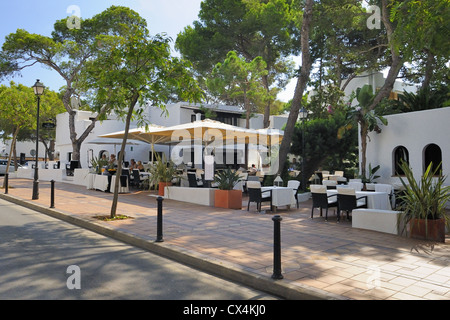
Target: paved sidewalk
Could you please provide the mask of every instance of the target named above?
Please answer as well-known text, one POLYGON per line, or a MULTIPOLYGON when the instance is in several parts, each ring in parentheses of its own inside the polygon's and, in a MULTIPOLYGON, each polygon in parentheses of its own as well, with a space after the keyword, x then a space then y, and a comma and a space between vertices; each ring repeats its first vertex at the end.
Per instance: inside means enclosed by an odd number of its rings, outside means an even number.
MULTIPOLYGON (((243 210, 230 210, 185 203, 167 199, 163 201, 163 242, 155 242, 157 230, 157 195, 153 192, 144 191, 120 194, 117 213, 133 217, 129 219, 106 222, 95 219, 95 215, 109 215, 112 201, 112 194, 91 190, 69 183, 56 183, 55 208, 50 210, 50 182, 40 181, 40 200, 31 200, 32 190, 32 180, 10 179, 9 195, 4 195, 4 189, 0 189, 0 198, 38 209, 45 213, 109 236, 135 245, 234 281, 239 281, 256 288, 291 299, 417 300, 450 300, 450 238, 447 234, 446 244, 426 242, 373 231, 351 228, 351 222, 343 221, 338 224, 331 210, 328 223, 316 213, 314 219, 310 219, 311 201, 302 202, 299 209, 279 210, 276 214, 281 216, 281 261, 283 280, 273 280, 273 213, 258 214, 255 204, 250 204, 250 211, 246 210, 247 204, 244 200, 243 210)), ((263 210, 269 208, 263 204, 263 210)))

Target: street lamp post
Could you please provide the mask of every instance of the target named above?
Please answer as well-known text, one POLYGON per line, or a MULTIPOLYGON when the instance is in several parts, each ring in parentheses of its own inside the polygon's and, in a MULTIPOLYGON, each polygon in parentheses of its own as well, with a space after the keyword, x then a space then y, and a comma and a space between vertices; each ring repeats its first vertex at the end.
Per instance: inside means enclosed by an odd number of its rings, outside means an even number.
POLYGON ((39 142, 39 117, 40 117, 39 113, 40 109, 40 97, 44 92, 44 86, 40 81, 38 78, 37 80, 33 87, 35 95, 36 95, 37 99, 37 120, 36 135, 35 166, 33 188, 32 200, 36 200, 39 199, 39 185, 38 170, 39 142))
POLYGON ((306 110, 303 106, 299 112, 299 116, 301 120, 302 124, 302 157, 301 172, 302 176, 301 187, 302 190, 306 190, 306 185, 304 168, 305 158, 305 150, 304 152, 305 146, 305 141, 304 134, 305 136, 304 124, 304 120, 307 118, 308 114, 307 110, 306 110))

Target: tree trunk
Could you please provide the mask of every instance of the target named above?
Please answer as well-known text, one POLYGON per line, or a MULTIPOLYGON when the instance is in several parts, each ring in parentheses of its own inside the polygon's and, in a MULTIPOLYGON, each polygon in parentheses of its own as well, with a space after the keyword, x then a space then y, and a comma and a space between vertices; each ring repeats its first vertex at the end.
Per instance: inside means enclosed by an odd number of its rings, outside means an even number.
POLYGON ((249 102, 248 104, 247 93, 246 88, 244 88, 244 108, 246 111, 246 128, 249 129, 250 125, 250 118, 251 112, 249 102))
POLYGON ((13 154, 14 158, 14 166, 16 172, 18 169, 17 153, 17 139, 16 137, 16 142, 14 144, 13 154))
MULTIPOLYGON (((10 173, 9 172, 9 169, 13 153, 13 151, 15 148, 17 138, 18 132, 19 134, 20 127, 16 127, 16 128, 13 134, 13 139, 10 147, 10 151, 7 162, 6 169, 6 174, 10 173)), ((4 179, 3 184, 3 188, 7 187, 6 186, 6 179, 4 179)))
MULTIPOLYGON (((62 100, 65 107, 69 115, 69 125, 70 139, 72 143, 72 160, 80 161, 80 154, 81 146, 84 141, 92 130, 94 129, 96 122, 102 115, 106 113, 107 107, 106 105, 101 108, 96 117, 80 136, 78 139, 75 124, 75 119, 77 112, 73 110, 70 100, 74 91, 69 80, 67 80, 67 88, 62 100)), ((80 164, 81 167, 81 161, 80 164)))
POLYGON ((285 129, 280 149, 279 156, 278 172, 280 175, 284 168, 284 164, 290 149, 294 128, 298 118, 299 111, 302 105, 303 94, 306 88, 310 76, 311 64, 312 66, 309 47, 309 36, 313 9, 313 0, 306 0, 304 8, 301 35, 302 66, 295 90, 291 108, 285 129))
MULTIPOLYGON (((270 124, 270 115, 271 103, 271 99, 269 99, 265 107, 264 114, 263 122, 263 126, 264 128, 268 128, 270 124)), ((270 95, 270 90, 268 82, 268 76, 266 75, 262 77, 262 81, 265 89, 266 90, 268 95, 270 95)))
POLYGON ((125 127, 125 131, 121 146, 121 149, 118 160, 118 167, 116 172, 116 176, 114 188, 113 202, 112 203, 110 216, 112 220, 116 215, 118 199, 118 194, 119 188, 120 178, 122 171, 122 165, 124 157, 125 149, 127 141, 130 124, 134 108, 137 102, 139 97, 139 93, 135 93, 131 101, 126 120, 125 127))
POLYGON ((392 38, 394 31, 393 26, 390 21, 390 18, 388 6, 388 0, 381 0, 382 6, 382 16, 381 18, 386 29, 387 36, 390 49, 392 62, 386 79, 384 84, 378 92, 374 98, 373 103, 369 106, 369 110, 373 110, 383 99, 389 97, 394 85, 400 70, 403 65, 403 61, 399 54, 398 50, 396 47, 392 38))
POLYGON ((50 144, 48 156, 49 157, 49 161, 54 161, 55 157, 54 158, 55 152, 55 141, 53 138, 51 141, 50 139, 50 144))
POLYGON ((365 126, 361 126, 360 130, 361 148, 361 165, 360 163, 361 169, 361 176, 365 178, 367 177, 366 172, 366 155, 367 143, 368 129, 367 125, 363 125, 365 126))
POLYGON ((433 69, 435 60, 433 55, 430 50, 426 49, 423 51, 425 51, 427 56, 425 69, 425 73, 424 80, 422 84, 422 89, 427 89, 430 85, 433 74, 433 69))

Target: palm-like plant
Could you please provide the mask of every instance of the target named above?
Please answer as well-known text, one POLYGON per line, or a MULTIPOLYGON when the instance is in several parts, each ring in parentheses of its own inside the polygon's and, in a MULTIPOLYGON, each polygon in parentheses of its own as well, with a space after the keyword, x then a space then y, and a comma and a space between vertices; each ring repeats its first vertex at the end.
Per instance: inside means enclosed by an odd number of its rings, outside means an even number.
POLYGON ((155 153, 156 162, 149 168, 150 178, 150 185, 154 185, 156 186, 159 182, 163 182, 167 183, 173 181, 171 180, 178 177, 177 170, 173 162, 166 159, 165 155, 164 153, 162 157, 155 153))
POLYGON ((236 183, 239 181, 240 177, 238 173, 233 171, 229 168, 226 169, 217 173, 214 179, 214 181, 217 185, 220 190, 232 190, 236 183))
POLYGON ((405 91, 399 95, 397 100, 393 102, 399 111, 403 112, 408 112, 424 110, 444 107, 448 106, 450 102, 448 94, 449 92, 448 88, 434 89, 428 88, 422 88, 415 93, 405 91))
POLYGON ((447 226, 450 227, 450 219, 445 211, 446 205, 450 199, 450 186, 444 186, 446 176, 439 175, 440 165, 434 170, 431 162, 418 183, 415 179, 411 169, 407 163, 403 161, 400 166, 404 173, 407 181, 401 180, 405 190, 399 198, 402 203, 401 208, 402 212, 401 216, 406 225, 414 219, 421 220, 425 220, 425 224, 429 220, 433 220, 444 219, 447 226))
MULTIPOLYGON (((348 120, 357 122, 360 126, 361 148, 361 176, 366 178, 366 155, 367 143, 369 139, 369 133, 373 131, 380 133, 381 131, 379 124, 387 125, 387 119, 377 113, 375 109, 369 109, 375 96, 373 93, 373 89, 371 85, 365 85, 361 88, 357 88, 355 96, 359 104, 354 108, 350 108, 347 116, 348 120)), ((345 130, 351 128, 351 124, 340 129, 345 130)))
POLYGON ((100 174, 103 167, 108 165, 108 160, 95 157, 91 160, 92 167, 95 169, 96 173, 100 174))

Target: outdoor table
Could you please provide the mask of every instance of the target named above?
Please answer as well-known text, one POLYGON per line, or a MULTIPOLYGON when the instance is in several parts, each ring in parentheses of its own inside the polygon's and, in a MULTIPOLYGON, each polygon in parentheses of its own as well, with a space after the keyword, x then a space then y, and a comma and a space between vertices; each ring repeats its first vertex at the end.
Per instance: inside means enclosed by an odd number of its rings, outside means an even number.
POLYGON ((285 187, 269 186, 267 187, 261 187, 261 192, 267 191, 268 190, 272 190, 272 209, 276 212, 277 207, 282 206, 287 206, 289 209, 291 205, 294 206, 296 205, 296 202, 293 190, 292 188, 285 187))
MULTIPOLYGON (((361 191, 356 191, 356 197, 358 198, 363 196, 367 196, 367 207, 371 209, 387 210, 391 210, 391 206, 388 193, 384 192, 361 191)), ((337 195, 337 190, 331 189, 332 190, 327 190, 327 194, 328 196, 333 195, 337 195)))
POLYGON ((98 174, 93 173, 89 173, 87 176, 86 181, 86 185, 87 189, 94 189, 94 182, 97 175, 98 174))
POLYGON ((109 183, 108 178, 109 178, 108 175, 96 175, 93 185, 93 189, 104 191, 108 191, 108 187, 109 183))
POLYGON ((151 173, 143 171, 141 172, 140 173, 141 180, 144 179, 149 178, 151 175, 151 173))

